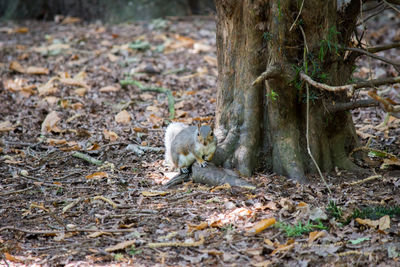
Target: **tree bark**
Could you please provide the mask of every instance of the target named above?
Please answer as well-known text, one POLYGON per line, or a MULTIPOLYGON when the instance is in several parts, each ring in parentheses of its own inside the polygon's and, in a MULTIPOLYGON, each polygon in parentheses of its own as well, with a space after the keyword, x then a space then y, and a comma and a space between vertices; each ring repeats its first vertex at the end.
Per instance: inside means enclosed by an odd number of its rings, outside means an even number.
MULTIPOLYGON (((215 162, 226 167, 237 168, 242 175, 250 175, 255 168, 260 168, 278 173, 301 182, 306 182, 305 174, 315 172, 316 169, 307 152, 306 133, 306 103, 304 86, 299 79, 299 71, 306 71, 316 80, 332 85, 344 85, 350 78, 355 58, 347 55, 337 48, 349 44, 360 8, 360 1, 347 1, 339 9, 337 0, 322 1, 314 0, 305 0, 301 13, 293 29, 289 31, 299 12, 302 1, 282 0, 273 1, 261 0, 256 1, 246 0, 242 1, 216 0, 218 18, 217 27, 218 73, 219 73, 216 115, 216 135, 220 143, 215 156, 215 162), (267 70, 266 81, 259 83, 252 83, 267 70), (305 42, 310 52, 304 54, 305 42), (304 29, 303 35, 300 28, 304 29)), ((357 166, 352 163, 347 155, 358 143, 351 114, 347 111, 328 112, 325 106, 334 102, 349 102, 348 96, 343 92, 335 93, 323 92, 316 88, 311 88, 309 128, 310 134, 310 149, 320 168, 324 171, 329 171, 336 166, 348 170, 358 170, 357 166)))

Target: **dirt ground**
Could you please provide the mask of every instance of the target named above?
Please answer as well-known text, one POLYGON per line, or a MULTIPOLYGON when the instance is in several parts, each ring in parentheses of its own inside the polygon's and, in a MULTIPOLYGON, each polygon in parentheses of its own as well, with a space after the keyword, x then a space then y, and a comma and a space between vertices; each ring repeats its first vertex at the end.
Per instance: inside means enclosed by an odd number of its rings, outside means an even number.
MULTIPOLYGON (((26 21, 0 24, 0 206, 0 266, 102 266, 216 266, 400 266, 400 171, 398 158, 400 154, 400 120, 379 108, 360 109, 353 112, 355 123, 362 145, 371 148, 368 159, 355 162, 370 171, 363 176, 339 170, 324 175, 331 190, 331 195, 318 176, 310 176, 311 185, 301 185, 274 174, 259 171, 246 180, 257 186, 255 190, 223 186, 215 188, 189 182, 170 190, 162 189, 170 170, 163 165, 163 135, 170 115, 167 94, 146 89, 165 88, 170 90, 175 100, 175 117, 184 122, 209 121, 215 114, 217 68, 215 39, 215 24, 212 19, 198 17, 113 25, 91 24, 66 20, 59 22, 26 21)), ((365 38, 371 45, 400 41, 400 15, 388 12, 382 19, 370 22, 365 38)), ((363 56, 354 76, 359 78, 397 76, 395 68, 363 56)), ((392 100, 399 101, 400 84, 381 87, 392 100)), ((399 48, 379 53, 394 60, 400 60, 399 48)), ((361 97, 367 97, 366 92, 360 92, 361 97)))

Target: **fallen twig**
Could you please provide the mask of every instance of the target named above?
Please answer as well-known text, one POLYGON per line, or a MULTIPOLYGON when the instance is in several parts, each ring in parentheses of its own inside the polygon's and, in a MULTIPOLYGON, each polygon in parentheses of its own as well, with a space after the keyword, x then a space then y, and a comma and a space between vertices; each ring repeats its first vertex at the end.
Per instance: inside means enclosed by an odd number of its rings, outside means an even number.
POLYGON ((352 186, 361 184, 367 182, 377 179, 382 178, 382 176, 380 175, 373 175, 375 176, 371 176, 366 178, 362 180, 357 181, 349 183, 346 183, 346 185, 352 186))
POLYGON ((29 234, 46 234, 44 235, 51 234, 55 234, 69 232, 101 232, 114 233, 131 232, 138 231, 135 229, 93 229, 77 228, 73 229, 57 230, 32 230, 26 229, 10 226, 7 226, 0 228, 0 232, 7 230, 17 231, 22 232, 29 234))
POLYGON ((77 152, 72 153, 72 156, 82 159, 92 164, 99 165, 103 164, 102 163, 102 161, 96 159, 90 156, 80 152, 75 151, 77 152))
POLYGON ((400 72, 400 62, 396 62, 392 60, 376 55, 363 49, 357 48, 346 47, 343 49, 350 51, 356 52, 362 54, 364 54, 372 58, 374 58, 382 61, 391 65, 395 68, 397 72, 400 72))

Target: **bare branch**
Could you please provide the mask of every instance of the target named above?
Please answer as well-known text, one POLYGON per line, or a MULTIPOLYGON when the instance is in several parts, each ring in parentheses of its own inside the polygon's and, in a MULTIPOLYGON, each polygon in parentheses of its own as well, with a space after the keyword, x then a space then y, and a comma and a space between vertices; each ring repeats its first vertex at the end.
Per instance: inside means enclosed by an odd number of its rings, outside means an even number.
POLYGON ((378 56, 363 49, 347 47, 343 48, 350 51, 358 52, 356 53, 364 54, 370 57, 380 60, 389 64, 393 65, 393 66, 396 70, 396 71, 400 73, 400 62, 396 62, 389 59, 383 58, 385 57, 378 56))
POLYGON ((395 43, 383 45, 370 47, 366 48, 366 52, 367 51, 371 53, 376 53, 381 51, 388 50, 394 48, 399 48, 400 46, 400 42, 396 43, 395 43))
POLYGON ((379 102, 373 99, 367 99, 365 100, 361 100, 350 102, 337 103, 333 104, 328 104, 326 107, 329 112, 333 113, 341 111, 351 110, 356 108, 365 107, 374 107, 379 106, 379 102))
POLYGON ((400 4, 400 1, 398 0, 383 0, 385 4, 386 4, 399 13, 400 13, 400 10, 396 8, 393 4, 398 4, 396 5, 400 4))
POLYGON ((400 76, 395 77, 391 78, 386 78, 369 80, 364 82, 356 83, 347 85, 337 86, 332 86, 322 83, 315 81, 310 77, 303 72, 300 73, 300 78, 308 83, 313 86, 317 88, 333 92, 345 91, 349 91, 347 93, 349 97, 353 95, 354 91, 354 90, 362 88, 377 86, 389 84, 400 83, 400 76))

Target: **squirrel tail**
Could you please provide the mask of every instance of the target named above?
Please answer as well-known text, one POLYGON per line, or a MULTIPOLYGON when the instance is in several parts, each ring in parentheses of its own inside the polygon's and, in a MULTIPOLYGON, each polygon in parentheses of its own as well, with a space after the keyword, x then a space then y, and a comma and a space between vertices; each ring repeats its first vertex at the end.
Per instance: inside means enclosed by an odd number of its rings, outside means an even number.
POLYGON ((175 138, 179 132, 188 127, 188 126, 182 123, 178 122, 174 122, 169 125, 166 130, 165 137, 165 163, 168 165, 172 166, 174 165, 172 159, 171 149, 172 143, 175 138))

